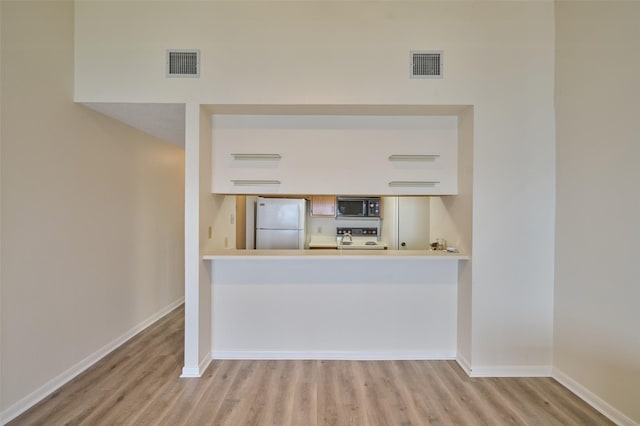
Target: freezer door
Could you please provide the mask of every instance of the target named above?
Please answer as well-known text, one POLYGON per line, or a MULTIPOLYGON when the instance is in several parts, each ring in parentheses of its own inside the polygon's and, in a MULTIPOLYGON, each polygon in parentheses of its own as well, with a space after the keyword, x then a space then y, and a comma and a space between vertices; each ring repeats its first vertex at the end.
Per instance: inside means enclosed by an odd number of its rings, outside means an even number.
POLYGON ((259 197, 257 201, 257 208, 256 229, 291 229, 295 230, 304 228, 304 217, 305 213, 304 208, 304 200, 290 199, 264 198, 259 197))
POLYGON ((274 230, 256 229, 256 249, 304 249, 304 235, 303 231, 295 230, 274 230))

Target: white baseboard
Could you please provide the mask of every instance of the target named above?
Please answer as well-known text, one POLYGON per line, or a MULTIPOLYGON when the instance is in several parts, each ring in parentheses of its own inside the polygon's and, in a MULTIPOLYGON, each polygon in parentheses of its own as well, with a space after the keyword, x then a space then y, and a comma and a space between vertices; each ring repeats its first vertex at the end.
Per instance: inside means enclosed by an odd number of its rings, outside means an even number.
POLYGON ((310 352, 308 351, 212 351, 212 359, 241 360, 455 360, 455 354, 447 352, 353 352, 331 351, 310 352))
POLYGON ((465 372, 468 376, 471 376, 471 365, 469 361, 461 354, 457 353, 456 357, 456 361, 458 364, 465 372))
POLYGON ((469 366, 469 376, 472 377, 551 377, 552 373, 552 367, 545 365, 534 365, 532 366, 482 366, 478 367, 474 366, 469 366))
POLYGON ((199 378, 200 376, 200 371, 199 367, 189 367, 183 366, 182 371, 180 378, 199 378))
POLYGON ((208 356, 201 360, 198 367, 183 367, 182 371, 181 378, 197 378, 201 377, 204 372, 212 361, 212 357, 208 356))
POLYGON ((639 426, 639 424, 625 415, 576 381, 563 372, 555 368, 552 370, 552 377, 598 411, 611 420, 611 421, 620 426, 639 426))
POLYGON ((184 303, 184 297, 167 306, 143 321, 122 335, 101 348, 53 379, 25 397, 10 406, 0 414, 0 424, 4 425, 15 418, 59 388, 76 377, 90 367, 137 334, 151 325, 172 311, 177 307, 184 303))

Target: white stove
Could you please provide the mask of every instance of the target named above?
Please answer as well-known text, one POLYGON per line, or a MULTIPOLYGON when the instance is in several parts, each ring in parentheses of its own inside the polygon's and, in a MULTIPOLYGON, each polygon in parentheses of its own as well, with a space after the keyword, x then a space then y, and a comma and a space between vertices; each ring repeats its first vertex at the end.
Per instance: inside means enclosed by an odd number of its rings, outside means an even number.
POLYGON ((349 228, 345 227, 338 227, 336 231, 336 240, 338 249, 349 250, 382 250, 386 248, 386 244, 379 241, 378 236, 378 227, 349 228))

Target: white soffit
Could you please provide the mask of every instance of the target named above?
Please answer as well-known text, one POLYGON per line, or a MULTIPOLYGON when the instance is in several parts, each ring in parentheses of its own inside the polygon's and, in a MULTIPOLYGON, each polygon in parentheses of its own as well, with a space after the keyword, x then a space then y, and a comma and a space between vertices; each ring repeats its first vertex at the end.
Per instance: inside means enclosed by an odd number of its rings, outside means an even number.
POLYGON ((153 136, 180 147, 184 149, 185 143, 185 104, 143 103, 82 103, 87 107, 131 126, 153 136))

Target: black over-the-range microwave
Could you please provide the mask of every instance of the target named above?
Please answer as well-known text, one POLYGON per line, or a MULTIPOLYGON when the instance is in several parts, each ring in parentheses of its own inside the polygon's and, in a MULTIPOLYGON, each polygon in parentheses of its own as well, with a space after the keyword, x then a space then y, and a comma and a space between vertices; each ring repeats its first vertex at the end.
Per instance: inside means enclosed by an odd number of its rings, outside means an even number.
POLYGON ((376 218, 380 217, 380 197, 337 197, 337 217, 353 217, 376 218))

